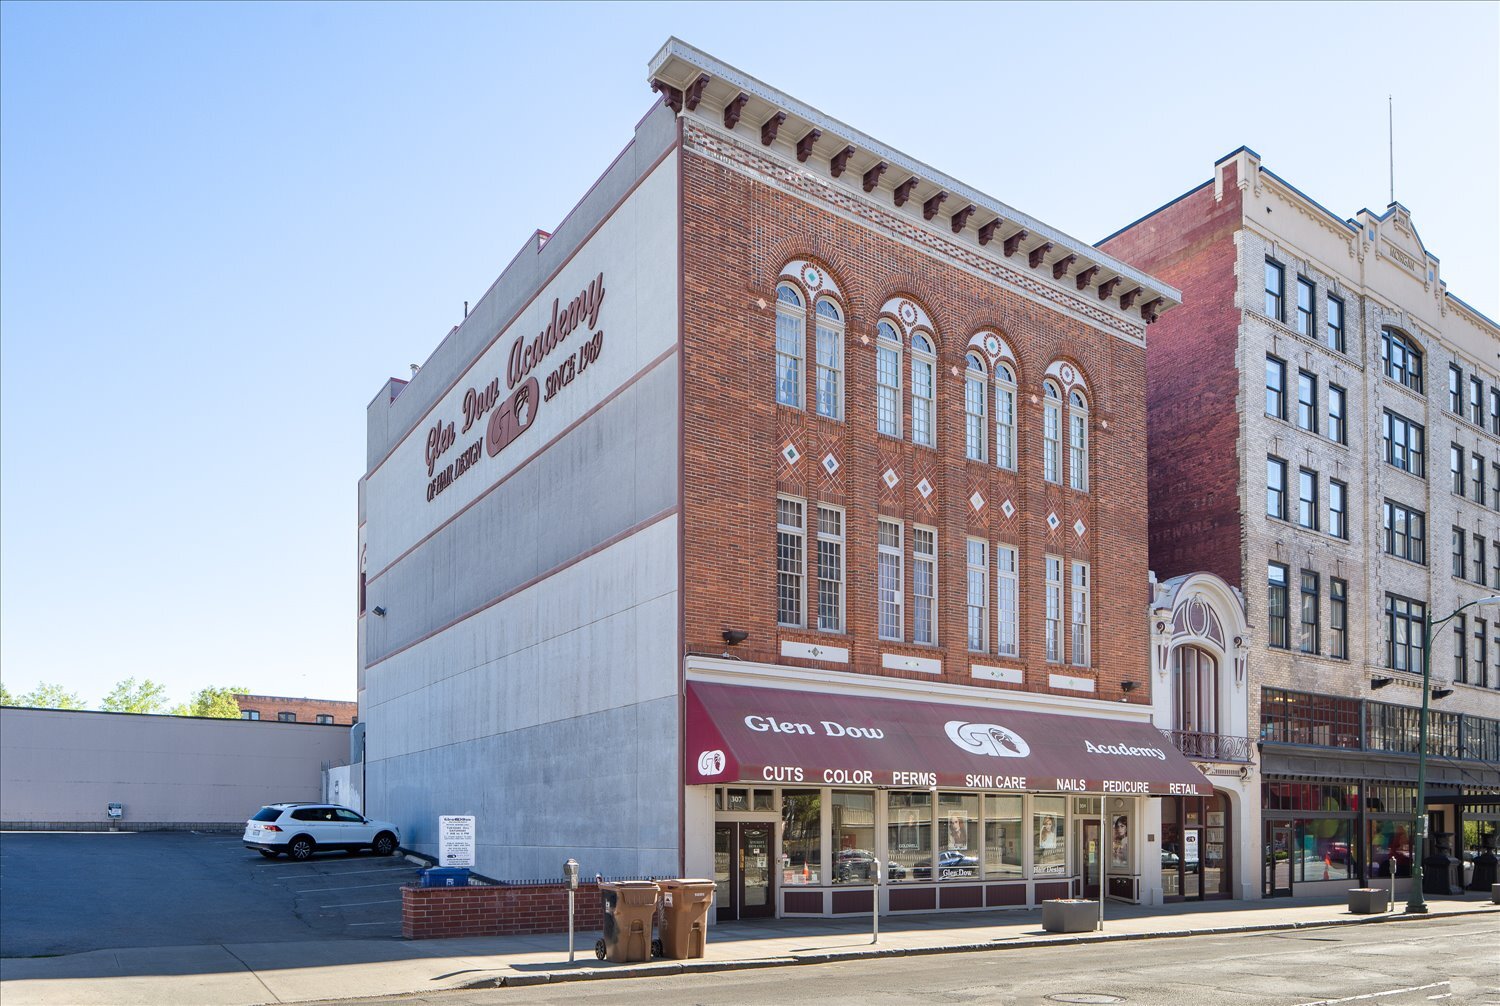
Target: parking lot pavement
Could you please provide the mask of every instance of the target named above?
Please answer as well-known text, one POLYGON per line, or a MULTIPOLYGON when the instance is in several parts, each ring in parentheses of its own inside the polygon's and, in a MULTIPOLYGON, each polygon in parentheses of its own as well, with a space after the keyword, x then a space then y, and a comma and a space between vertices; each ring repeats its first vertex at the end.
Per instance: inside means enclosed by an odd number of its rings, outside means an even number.
POLYGON ((9 833, 0 834, 0 957, 29 957, 128 947, 181 946, 222 943, 396 938, 400 936, 400 886, 416 880, 419 869, 401 858, 341 853, 319 854, 306 863, 266 859, 241 845, 239 835, 174 832, 132 833, 9 833))

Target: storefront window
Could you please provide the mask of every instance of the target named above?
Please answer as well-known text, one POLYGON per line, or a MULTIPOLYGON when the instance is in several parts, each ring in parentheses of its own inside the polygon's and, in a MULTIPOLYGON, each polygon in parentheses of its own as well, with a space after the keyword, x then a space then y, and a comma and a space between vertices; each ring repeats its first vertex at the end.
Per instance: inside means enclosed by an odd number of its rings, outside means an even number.
POLYGON ((875 830, 874 793, 834 790, 831 799, 831 831, 835 852, 832 881, 836 884, 867 884, 871 882, 875 853, 875 830))
POLYGON ((938 815, 939 827, 939 844, 937 879, 975 878, 979 875, 978 849, 979 827, 978 813, 979 799, 977 795, 946 793, 939 795, 938 815))
POLYGON ((1024 835, 1023 798, 1019 796, 987 796, 985 806, 985 875, 989 878, 1022 876, 1024 868, 1024 835))
POLYGON ((933 854, 932 827, 932 794, 928 792, 893 792, 888 795, 888 855, 890 860, 888 876, 892 881, 920 879, 932 879, 931 858, 933 854))
POLYGON ((821 792, 817 790, 784 790, 782 796, 782 815, 783 819, 781 863, 783 885, 817 884, 821 883, 821 792))
POLYGON ((1393 820, 1371 820, 1367 822, 1369 859, 1367 872, 1370 878, 1390 878, 1393 865, 1397 877, 1411 877, 1410 818, 1393 820))
POLYGON ((1034 801, 1033 826, 1034 863, 1033 876, 1062 875, 1066 873, 1066 797, 1036 797, 1034 801))
POLYGON ((1350 879, 1353 859, 1352 845, 1353 821, 1349 819, 1327 818, 1315 818, 1298 821, 1299 857, 1294 866, 1294 880, 1305 882, 1345 880, 1350 879))

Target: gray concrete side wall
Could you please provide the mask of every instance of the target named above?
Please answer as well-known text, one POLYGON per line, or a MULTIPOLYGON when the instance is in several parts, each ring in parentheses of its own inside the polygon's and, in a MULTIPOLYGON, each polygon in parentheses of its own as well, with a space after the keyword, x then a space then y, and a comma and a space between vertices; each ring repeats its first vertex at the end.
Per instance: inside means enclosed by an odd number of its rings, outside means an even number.
POLYGON ((107 824, 106 806, 113 801, 125 805, 121 827, 241 824, 265 803, 321 800, 323 765, 348 763, 349 726, 10 708, 0 709, 0 827, 107 824))

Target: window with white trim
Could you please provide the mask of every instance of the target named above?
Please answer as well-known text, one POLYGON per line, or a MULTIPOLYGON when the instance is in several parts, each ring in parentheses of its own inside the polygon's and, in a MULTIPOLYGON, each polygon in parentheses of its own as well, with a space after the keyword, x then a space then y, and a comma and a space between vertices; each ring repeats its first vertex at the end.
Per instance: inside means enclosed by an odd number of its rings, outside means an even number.
POLYGON ((805 507, 801 500, 778 496, 777 506, 777 624, 790 627, 802 627, 804 622, 805 507))
POLYGON ((1044 384, 1043 447, 1044 477, 1047 482, 1060 482, 1061 426, 1061 395, 1056 385, 1048 380, 1044 384))
POLYGON ((1063 586, 1062 577, 1063 561, 1060 557, 1048 555, 1045 558, 1045 647, 1046 661, 1050 663, 1062 663, 1061 615, 1063 586))
POLYGON ((838 508, 819 504, 817 511, 818 629, 837 633, 844 631, 845 585, 845 542, 844 511, 838 508))
POLYGON ((1005 364, 997 364, 995 370, 996 391, 995 408, 996 430, 996 465, 1002 468, 1015 469, 1015 424, 1016 384, 1014 374, 1005 364))
POLYGON ((801 295, 790 284, 781 284, 777 289, 776 324, 776 400, 780 404, 801 408, 803 391, 802 370, 804 354, 805 310, 801 295))
POLYGON ((879 433, 894 437, 901 437, 901 340, 896 330, 889 322, 881 321, 877 326, 877 428, 879 433))
POLYGON ((988 565, 988 543, 982 539, 968 538, 966 544, 966 605, 967 643, 969 651, 984 652, 988 651, 988 602, 989 596, 988 565))
POLYGON ((912 542, 914 603, 913 612, 914 642, 922 644, 936 644, 936 596, 937 570, 936 531, 929 528, 913 527, 911 536, 912 542))
POLYGON ((912 354, 911 422, 913 443, 934 447, 934 410, 936 359, 932 345, 925 335, 914 333, 911 340, 912 354))
POLYGON ((1090 667, 1090 605, 1089 564, 1082 562, 1073 562, 1072 568, 1072 661, 1075 666, 1090 667))
POLYGON ((1081 393, 1075 389, 1070 393, 1068 418, 1070 434, 1069 441, 1069 484, 1072 489, 1086 492, 1088 488, 1088 405, 1081 393))
POLYGON ((816 302, 816 367, 817 411, 819 415, 836 420, 843 419, 843 391, 844 321, 837 305, 825 296, 816 302))
POLYGON ((966 356, 965 389, 965 443, 966 457, 970 460, 982 462, 986 460, 986 406, 987 400, 986 375, 984 365, 975 353, 966 356))
POLYGON ((997 591, 997 651, 1000 656, 1018 657, 1018 602, 1017 551, 1015 547, 1004 545, 996 545, 997 591))
POLYGON ((880 518, 878 525, 877 585, 878 589, 878 627, 880 639, 901 640, 903 633, 903 586, 902 527, 900 523, 880 518))

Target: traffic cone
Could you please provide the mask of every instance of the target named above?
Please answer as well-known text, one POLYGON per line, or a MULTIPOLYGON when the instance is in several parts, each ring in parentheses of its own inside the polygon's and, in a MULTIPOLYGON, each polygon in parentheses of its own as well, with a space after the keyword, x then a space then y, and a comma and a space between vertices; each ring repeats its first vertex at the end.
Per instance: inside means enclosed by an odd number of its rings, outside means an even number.
POLYGON ((1322 879, 1326 881, 1331 879, 1330 874, 1331 864, 1329 854, 1325 853, 1323 858, 1324 864, 1324 874, 1322 879))

